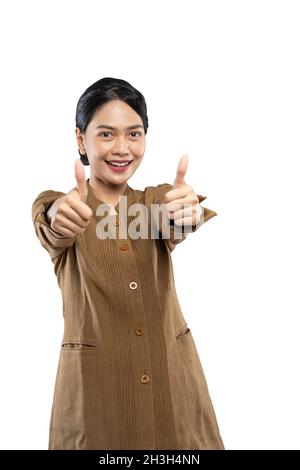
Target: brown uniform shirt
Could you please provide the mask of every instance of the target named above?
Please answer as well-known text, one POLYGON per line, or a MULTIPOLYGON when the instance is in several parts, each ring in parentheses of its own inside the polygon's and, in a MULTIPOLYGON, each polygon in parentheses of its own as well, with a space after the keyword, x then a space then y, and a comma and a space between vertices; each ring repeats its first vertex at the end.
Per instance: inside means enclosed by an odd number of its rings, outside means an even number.
MULTIPOLYGON (((192 334, 182 313, 175 289, 171 253, 177 244, 186 239, 187 233, 177 239, 172 224, 169 238, 163 238, 164 226, 159 222, 160 238, 98 238, 95 227, 100 220, 95 211, 102 202, 94 193, 87 178, 88 193, 87 204, 93 209, 93 216, 85 232, 72 238, 63 238, 53 230, 47 221, 45 213, 54 200, 66 193, 50 190, 41 192, 32 204, 32 215, 35 231, 42 245, 50 255, 61 291, 63 303, 64 329, 55 384, 49 432, 49 449, 224 449, 208 388, 192 334)), ((148 208, 160 202, 164 194, 172 188, 171 184, 165 183, 136 190, 127 185, 125 192, 128 210, 133 203, 142 203, 148 208)), ((113 217, 117 229, 130 223, 138 215, 122 215, 118 204, 115 208, 117 215, 113 217)), ((190 227, 191 233, 218 213, 202 206, 204 210, 204 219, 197 225, 190 227)), ((205 196, 197 195, 200 203, 205 196)))

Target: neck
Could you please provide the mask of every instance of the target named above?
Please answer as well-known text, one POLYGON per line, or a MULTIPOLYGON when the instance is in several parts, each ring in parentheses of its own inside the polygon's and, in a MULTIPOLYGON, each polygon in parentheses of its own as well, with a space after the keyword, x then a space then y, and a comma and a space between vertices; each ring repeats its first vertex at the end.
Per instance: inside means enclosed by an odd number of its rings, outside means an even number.
POLYGON ((127 181, 126 181, 120 185, 108 184, 105 183, 95 176, 91 174, 89 179, 89 183, 95 194, 101 200, 109 204, 116 205, 119 201, 119 197, 123 194, 126 189, 127 185, 127 181))

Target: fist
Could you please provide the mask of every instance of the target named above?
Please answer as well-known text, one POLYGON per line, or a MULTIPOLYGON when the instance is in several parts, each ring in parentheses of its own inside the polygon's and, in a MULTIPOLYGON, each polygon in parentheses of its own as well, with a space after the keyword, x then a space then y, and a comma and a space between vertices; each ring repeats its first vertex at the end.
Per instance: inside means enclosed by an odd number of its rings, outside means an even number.
POLYGON ((56 199, 49 208, 46 215, 52 229, 63 237, 74 237, 76 234, 84 232, 92 217, 93 211, 86 203, 87 196, 88 192, 86 184, 84 168, 82 163, 78 158, 75 162, 75 178, 77 183, 76 187, 71 190, 63 196, 56 199))

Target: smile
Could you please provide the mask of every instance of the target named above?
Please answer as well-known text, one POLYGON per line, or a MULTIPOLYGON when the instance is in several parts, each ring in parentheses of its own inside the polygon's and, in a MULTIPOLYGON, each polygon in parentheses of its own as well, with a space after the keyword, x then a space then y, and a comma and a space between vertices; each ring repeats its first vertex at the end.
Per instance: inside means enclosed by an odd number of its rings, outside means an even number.
POLYGON ((125 172, 130 165, 133 160, 129 160, 131 161, 122 161, 124 162, 116 161, 105 161, 113 172, 125 172))
POLYGON ((132 161, 122 162, 111 162, 107 161, 108 164, 113 166, 122 167, 127 166, 133 161, 131 160, 132 161))

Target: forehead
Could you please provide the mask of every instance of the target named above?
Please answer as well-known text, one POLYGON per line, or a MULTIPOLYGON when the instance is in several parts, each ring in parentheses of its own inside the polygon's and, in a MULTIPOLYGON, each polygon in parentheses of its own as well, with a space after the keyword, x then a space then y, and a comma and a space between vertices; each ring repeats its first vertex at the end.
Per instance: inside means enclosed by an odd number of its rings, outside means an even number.
POLYGON ((98 124, 107 125, 111 125, 116 127, 120 127, 132 125, 139 123, 142 124, 142 120, 138 113, 126 103, 120 100, 113 100, 105 104, 95 112, 92 121, 93 125, 100 125, 98 124))

